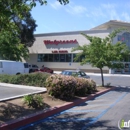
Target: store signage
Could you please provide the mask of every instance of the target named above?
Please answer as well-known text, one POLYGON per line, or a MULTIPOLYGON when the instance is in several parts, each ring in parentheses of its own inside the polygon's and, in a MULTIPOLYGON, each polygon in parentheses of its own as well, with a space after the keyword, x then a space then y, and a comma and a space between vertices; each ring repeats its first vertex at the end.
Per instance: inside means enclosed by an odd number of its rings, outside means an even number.
POLYGON ((56 44, 54 45, 63 44, 77 44, 78 43, 76 39, 74 40, 53 40, 55 41, 48 40, 44 40, 44 44, 56 44))
POLYGON ((68 53, 68 51, 66 50, 58 50, 60 51, 55 50, 51 52, 54 53, 68 53))

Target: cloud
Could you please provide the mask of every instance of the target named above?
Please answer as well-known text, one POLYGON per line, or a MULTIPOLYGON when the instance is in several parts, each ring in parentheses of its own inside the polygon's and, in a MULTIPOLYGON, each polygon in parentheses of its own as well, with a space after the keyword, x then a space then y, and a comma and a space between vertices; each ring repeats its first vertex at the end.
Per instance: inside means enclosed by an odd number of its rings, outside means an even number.
POLYGON ((115 4, 111 4, 107 3, 108 4, 101 4, 102 7, 106 9, 113 9, 117 6, 115 4))
POLYGON ((106 16, 112 20, 117 20, 115 19, 119 20, 120 18, 119 19, 119 14, 117 12, 116 7, 118 7, 114 4, 108 4, 110 3, 106 4, 101 4, 102 9, 105 10, 104 13, 106 12, 106 16))
POLYGON ((115 4, 111 4, 107 3, 109 4, 100 4, 98 8, 96 7, 90 7, 89 12, 87 12, 86 17, 90 17, 94 20, 96 21, 98 19, 104 19, 115 20, 119 20, 120 18, 118 12, 117 14, 116 5, 115 4))
POLYGON ((123 12, 121 16, 127 21, 130 21, 130 16, 127 12, 123 12))
POLYGON ((54 1, 56 2, 50 4, 51 7, 57 10, 61 8, 62 6, 58 1, 54 1))
POLYGON ((50 4, 51 7, 57 10, 62 8, 63 9, 68 13, 71 14, 75 15, 82 14, 87 10, 86 7, 80 6, 81 5, 76 5, 72 2, 71 1, 68 5, 64 6, 62 5, 57 1, 55 2, 50 4))
POLYGON ((76 15, 85 13, 87 10, 87 8, 83 6, 71 4, 67 6, 69 7, 64 9, 66 10, 66 11, 71 14, 76 15))

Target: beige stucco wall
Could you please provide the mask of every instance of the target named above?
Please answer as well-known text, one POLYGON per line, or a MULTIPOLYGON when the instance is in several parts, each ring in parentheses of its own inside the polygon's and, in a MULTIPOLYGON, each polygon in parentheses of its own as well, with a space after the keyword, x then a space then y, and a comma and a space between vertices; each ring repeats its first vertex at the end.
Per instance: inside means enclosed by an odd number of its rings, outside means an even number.
MULTIPOLYGON (((69 33, 62 33, 52 34, 44 35, 44 34, 39 36, 37 35, 35 36, 36 40, 33 45, 33 46, 29 48, 30 55, 31 54, 33 54, 52 53, 53 50, 66 50, 69 52, 67 53, 72 53, 71 50, 73 48, 78 46, 79 45, 89 44, 89 42, 83 35, 82 36, 80 32, 76 33, 71 33, 67 32, 69 33), (43 41, 46 40, 52 40, 50 41, 59 40, 74 40, 76 39, 78 43, 79 44, 60 44, 56 45, 48 44, 50 45, 45 45, 43 41)), ((109 30, 93 30, 89 31, 85 31, 83 32, 91 36, 95 36, 103 38, 107 36, 109 34, 109 30)))
MULTIPOLYGON (((70 53, 72 53, 73 52, 71 52, 72 48, 77 47, 79 45, 89 44, 89 41, 80 33, 75 32, 73 33, 66 33, 52 34, 36 36, 36 40, 32 47, 30 48, 29 49, 30 52, 29 59, 26 59, 26 63, 27 62, 31 64, 37 64, 40 68, 43 65, 47 67, 51 68, 55 70, 73 69, 75 69, 79 68, 85 70, 87 72, 97 72, 101 70, 97 69, 99 68, 93 67, 89 64, 88 64, 81 66, 80 63, 76 63, 72 62, 70 66, 70 63, 68 62, 37 62, 38 55, 36 54, 52 54, 52 51, 57 50, 67 50, 69 54, 70 53), (56 45, 48 44, 50 45, 45 45, 43 41, 46 40, 52 40, 50 41, 59 40, 74 40, 76 39, 78 43, 76 44, 60 44, 56 45)), ((110 30, 95 30, 90 31, 85 31, 84 33, 89 35, 91 36, 95 36, 99 37, 104 38, 108 35, 110 30)), ((109 69, 106 66, 103 70, 108 72, 109 69)))

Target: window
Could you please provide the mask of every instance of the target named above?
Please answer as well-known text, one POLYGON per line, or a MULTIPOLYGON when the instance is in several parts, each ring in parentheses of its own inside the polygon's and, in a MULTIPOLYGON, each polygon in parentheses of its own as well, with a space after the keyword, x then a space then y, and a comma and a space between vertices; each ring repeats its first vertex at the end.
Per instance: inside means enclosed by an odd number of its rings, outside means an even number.
POLYGON ((54 54, 54 62, 59 62, 59 54, 54 54))
POLYGON ((2 62, 0 62, 0 68, 3 68, 2 62))
POLYGON ((41 62, 48 61, 48 54, 38 54, 38 62, 41 62))
POLYGON ((54 61, 53 54, 48 54, 49 60, 47 61, 52 62, 54 61))
POLYGON ((28 63, 24 63, 24 68, 28 68, 29 67, 28 63))
POLYGON ((86 74, 85 73, 80 71, 80 75, 82 76, 86 76, 86 74))
POLYGON ((66 61, 66 57, 65 56, 67 55, 63 54, 60 54, 60 62, 65 62, 66 61))
POLYGON ((71 62, 71 54, 66 54, 66 62, 71 62))
POLYGON ((72 60, 71 61, 72 55, 73 54, 38 54, 38 58, 37 61, 40 62, 71 62, 72 60))

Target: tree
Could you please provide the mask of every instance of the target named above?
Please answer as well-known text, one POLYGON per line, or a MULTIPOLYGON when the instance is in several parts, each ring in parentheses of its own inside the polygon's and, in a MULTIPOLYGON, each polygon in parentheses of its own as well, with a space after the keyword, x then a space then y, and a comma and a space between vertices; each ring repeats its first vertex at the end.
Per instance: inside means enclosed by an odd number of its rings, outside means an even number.
POLYGON ((99 37, 91 36, 85 35, 87 34, 82 34, 84 37, 90 41, 90 44, 88 45, 79 46, 75 48, 72 49, 72 51, 80 50, 80 53, 77 54, 75 60, 79 58, 80 56, 84 56, 84 57, 81 62, 82 65, 88 63, 89 63, 94 67, 96 67, 100 69, 102 82, 102 86, 104 86, 103 68, 103 67, 107 66, 109 68, 122 68, 123 66, 122 62, 124 58, 130 54, 130 50, 128 48, 125 43, 119 42, 115 43, 117 44, 112 44, 112 41, 115 36, 122 30, 120 29, 113 31, 112 33, 103 39, 99 37))
MULTIPOLYGON (((32 7, 35 6, 36 6, 36 1, 38 1, 40 3, 42 4, 40 5, 47 4, 47 0, 25 0, 25 2, 31 1, 30 4, 32 7)), ((65 5, 69 3, 69 0, 56 0, 60 2, 60 4, 64 4, 65 5)))
POLYGON ((32 18, 30 13, 31 9, 28 5, 23 3, 23 1, 19 0, 15 1, 9 0, 6 1, 2 0, 0 2, 0 8, 3 9, 0 13, 1 17, 0 18, 1 23, 0 26, 0 56, 2 59, 13 60, 21 60, 22 57, 26 58, 28 54, 28 50, 27 47, 31 46, 35 40, 33 33, 37 25, 35 24, 35 20, 32 18))
MULTIPOLYGON (((21 57, 25 57, 24 58, 28 55, 28 51, 27 47, 28 47, 32 46, 35 40, 34 35, 35 34, 33 34, 37 25, 36 26, 35 21, 32 17, 30 13, 31 9, 35 6, 36 6, 36 2, 40 2, 42 4, 40 5, 47 4, 47 1, 45 0, 0 0, 0 41, 0 57, 5 59, 16 60, 21 60, 21 57)), ((66 4, 70 1, 66 0, 57 0, 62 4, 66 4)))

